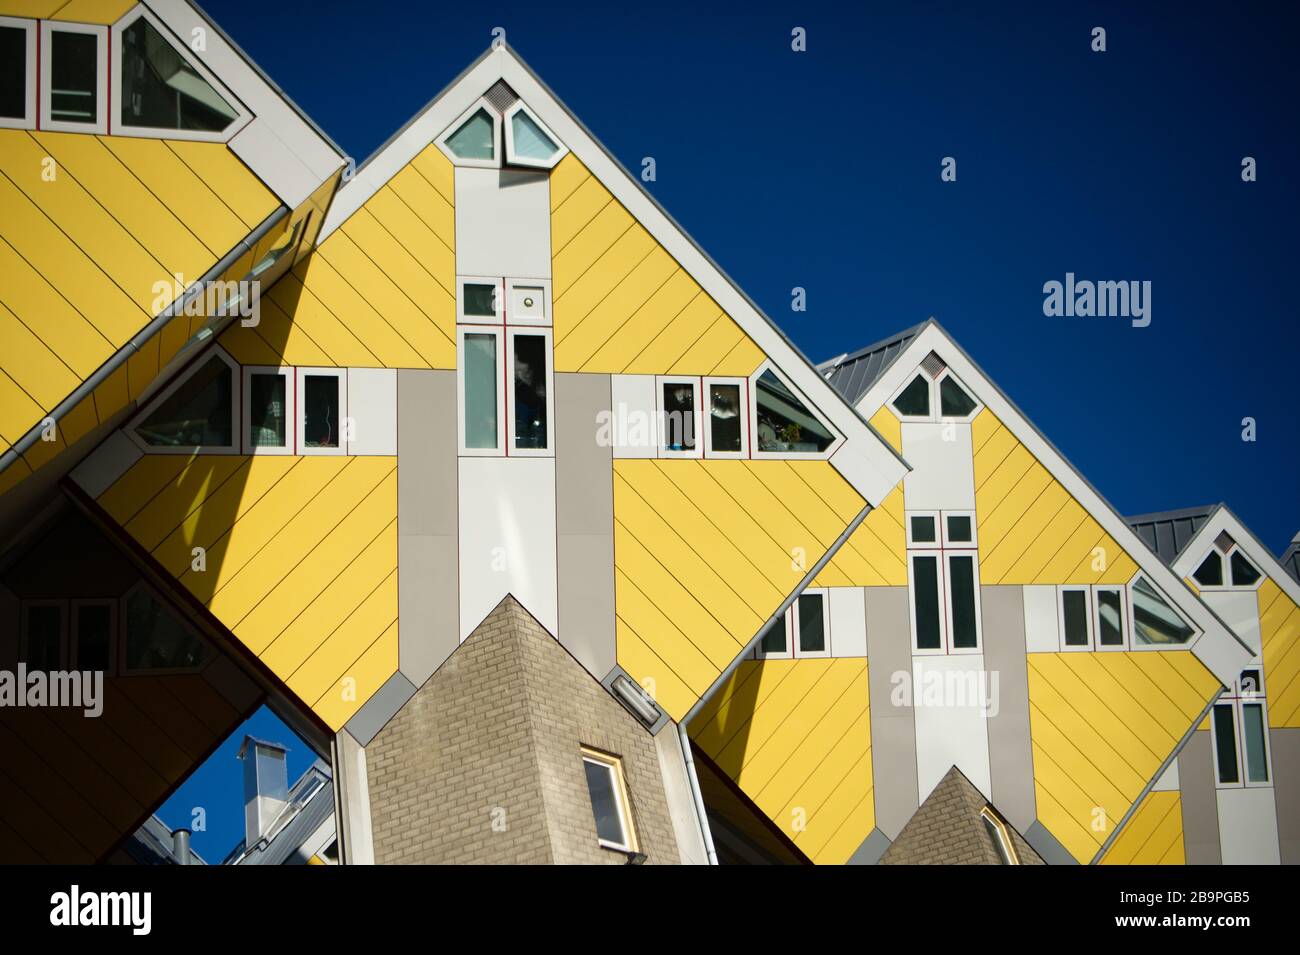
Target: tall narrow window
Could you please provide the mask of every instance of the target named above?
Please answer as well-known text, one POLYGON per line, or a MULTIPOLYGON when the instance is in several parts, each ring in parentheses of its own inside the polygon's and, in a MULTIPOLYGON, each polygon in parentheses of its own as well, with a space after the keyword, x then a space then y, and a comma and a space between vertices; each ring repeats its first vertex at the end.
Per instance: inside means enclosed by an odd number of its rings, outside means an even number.
POLYGON ((1097 641, 1099 646, 1122 648, 1125 644, 1124 600, 1122 590, 1115 588, 1099 588, 1095 590, 1097 619, 1097 641))
POLYGON ((776 656, 789 654, 789 646, 787 636, 787 625, 786 616, 784 614, 770 623, 764 632, 757 648, 761 656, 776 656))
POLYGON ((26 603, 22 609, 22 636, 20 657, 29 670, 49 671, 62 669, 64 654, 64 644, 66 621, 64 603, 57 601, 26 603))
POLYGON ((122 126, 161 130, 218 133, 226 129, 239 117, 239 113, 174 45, 170 43, 143 14, 120 32, 120 122, 122 126))
POLYGON ((917 650, 942 650, 942 639, 938 569, 938 557, 934 555, 913 555, 911 560, 912 566, 912 584, 914 608, 914 628, 917 650))
POLYGON ((949 554, 948 559, 948 581, 950 604, 952 646, 956 649, 975 649, 978 645, 978 619, 975 572, 975 561, 973 555, 963 555, 949 554))
POLYGON ((707 386, 708 392, 708 421, 710 444, 708 451, 722 454, 740 453, 744 450, 741 388, 740 384, 709 382, 707 386))
POLYGON ((36 62, 35 31, 36 21, 4 17, 0 17, 0 127, 31 128, 35 126, 35 100, 36 94, 35 71, 36 62))
POLYGON ((234 368, 218 355, 213 353, 194 372, 164 393, 133 431, 144 444, 156 448, 193 449, 200 448, 231 449, 234 443, 234 368))
POLYGON ((97 123, 99 104, 99 41, 94 34, 57 29, 52 31, 50 46, 51 56, 50 118, 57 122, 93 125, 97 123))
POLYGON ((1074 588, 1060 590, 1063 643, 1066 648, 1087 648, 1091 645, 1088 599, 1087 589, 1074 588))
POLYGON ((1215 749, 1218 780, 1220 784, 1235 784, 1239 782, 1234 711, 1234 706, 1230 703, 1218 703, 1213 708, 1213 729, 1215 740, 1215 749))
POLYGON ((112 666, 115 622, 114 601, 73 601, 72 638, 73 657, 72 664, 76 669, 109 672, 112 666))
POLYGON ((755 436, 758 451, 772 453, 822 453, 834 442, 835 437, 824 423, 782 379, 770 367, 763 370, 754 381, 753 387, 755 408, 755 436))
POLYGON ((302 454, 342 453, 345 449, 347 435, 343 432, 346 419, 346 371, 341 369, 327 369, 299 368, 296 387, 299 410, 297 450, 302 454))
POLYGON ((631 817, 630 804, 621 761, 616 757, 585 748, 582 751, 583 766, 592 808, 598 842, 603 847, 626 852, 637 852, 637 842, 631 817))
POLYGON ((696 451, 696 426, 697 422, 696 383, 692 379, 664 380, 660 382, 661 396, 660 414, 661 428, 661 447, 663 451, 681 454, 690 454, 696 451))
POLYGON ((497 358, 499 337, 493 333, 465 333, 464 338, 464 411, 465 447, 472 449, 494 449, 499 447, 498 418, 498 381, 497 358))
POLYGON ((1263 704, 1258 703, 1243 703, 1241 707, 1242 721, 1242 737, 1244 745, 1246 777, 1249 783, 1266 783, 1269 779, 1267 759, 1266 738, 1267 729, 1265 725, 1263 704))
POLYGON ((281 369, 263 369, 245 368, 246 447, 248 451, 289 451, 289 430, 291 395, 288 383, 288 371, 281 369))
POLYGON ((799 653, 807 655, 823 654, 828 651, 826 625, 826 599, 824 594, 818 593, 811 594, 805 593, 798 597, 798 639, 799 653))
POLYGON ((514 393, 513 398, 514 420, 514 448, 521 450, 544 450, 549 447, 547 382, 548 340, 544 334, 513 333, 512 338, 514 357, 514 393))

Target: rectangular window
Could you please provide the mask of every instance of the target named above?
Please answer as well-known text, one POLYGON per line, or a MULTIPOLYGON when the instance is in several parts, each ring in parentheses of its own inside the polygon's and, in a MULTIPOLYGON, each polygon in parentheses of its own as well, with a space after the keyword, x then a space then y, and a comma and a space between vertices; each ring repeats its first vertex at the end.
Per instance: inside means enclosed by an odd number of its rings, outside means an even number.
POLYGON ((36 111, 36 21, 0 16, 0 128, 34 128, 36 111))
POLYGON ((503 445, 500 423, 500 414, 504 397, 503 379, 500 370, 502 346, 501 335, 494 331, 472 331, 462 330, 461 335, 460 359, 458 366, 461 388, 461 449, 468 453, 501 453, 503 445))
POLYGON ((66 655, 66 604, 62 601, 33 601, 22 604, 22 624, 19 656, 29 670, 51 671, 62 669, 66 655))
POLYGON ((329 369, 299 368, 297 374, 297 399, 299 407, 297 447, 300 454, 343 454, 346 450, 346 437, 344 432, 347 412, 347 385, 345 369, 329 369))
POLYGON ((457 282, 458 296, 458 322, 468 324, 504 324, 503 297, 503 279, 495 277, 460 277, 457 282))
POLYGON ((1264 717, 1264 706, 1259 703, 1243 703, 1241 707, 1242 727, 1242 739, 1244 744, 1246 777, 1248 783, 1267 783, 1269 780, 1266 737, 1267 733, 1264 717))
POLYGON ((782 614, 779 618, 769 624, 756 647, 755 657, 760 659, 769 657, 788 658, 792 656, 790 649, 789 632, 789 617, 788 612, 782 614))
POLYGON ((743 379, 723 379, 705 378, 704 383, 705 390, 706 440, 705 455, 716 457, 742 457, 747 453, 748 443, 744 397, 746 384, 743 379))
POLYGON ((699 378, 662 378, 658 378, 660 457, 699 457, 702 447, 698 439, 700 430, 700 405, 698 400, 699 378))
POLYGON ((974 528, 973 515, 967 514, 945 512, 944 516, 945 526, 945 543, 949 545, 964 544, 974 544, 974 528))
POLYGON ((1063 649, 1090 649, 1092 642, 1088 592, 1087 588, 1061 588, 1059 592, 1060 600, 1060 619, 1063 649))
POLYGON ((915 554, 911 558, 911 583, 913 606, 913 631, 916 636, 916 650, 942 650, 943 646, 940 606, 939 569, 938 556, 915 554))
POLYGON ((107 76, 107 27, 43 21, 41 59, 41 125, 43 129, 99 133, 107 133, 107 99, 105 87, 107 76))
POLYGON ((583 766, 592 808, 598 842, 603 847, 625 852, 637 852, 637 843, 630 810, 630 803, 621 759, 583 747, 582 752, 583 766))
POLYGON ((953 650, 976 650, 979 645, 978 583, 977 585, 974 554, 948 554, 948 572, 949 624, 953 650))
POLYGON ((512 355, 513 374, 510 400, 512 449, 523 454, 548 453, 551 448, 550 422, 552 418, 551 373, 551 340, 549 331, 513 331, 509 333, 512 355))
POLYGON ((1230 703, 1218 703, 1213 708, 1213 728, 1215 743, 1215 760, 1217 771, 1218 782, 1222 784, 1237 784, 1239 780, 1234 713, 1234 706, 1230 703))
POLYGON ((295 420, 293 410, 294 398, 289 369, 269 367, 244 367, 244 448, 246 453, 291 453, 293 449, 290 421, 295 420))
POLYGON ((938 544, 938 513, 912 513, 907 514, 908 545, 938 544))
POLYGON ((827 611, 827 595, 823 592, 804 592, 797 600, 797 656, 813 657, 828 656, 830 652, 827 611))
POLYGON ((1097 587, 1094 591, 1096 607, 1096 625, 1095 632, 1099 648, 1124 648, 1126 644, 1125 607, 1124 592, 1121 588, 1097 587))
POLYGON ((71 666, 78 670, 112 672, 115 654, 116 606, 114 600, 80 600, 72 602, 72 632, 71 637, 72 657, 71 666))

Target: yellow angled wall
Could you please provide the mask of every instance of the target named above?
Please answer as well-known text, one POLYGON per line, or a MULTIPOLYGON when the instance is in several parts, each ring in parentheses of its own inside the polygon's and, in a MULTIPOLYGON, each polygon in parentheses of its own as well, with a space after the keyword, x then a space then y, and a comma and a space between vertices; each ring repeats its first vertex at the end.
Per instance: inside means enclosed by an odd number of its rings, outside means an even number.
POLYGON ((396 458, 326 456, 146 455, 100 496, 98 503, 116 522, 332 728, 337 730, 397 670, 396 458), (206 569, 195 569, 193 548, 206 550, 206 569))
POLYGON ((1265 674, 1265 688, 1269 721, 1272 727, 1300 727, 1300 657, 1300 608, 1270 579, 1266 577, 1257 592, 1265 674))
POLYGON ((903 507, 903 488, 900 483, 877 508, 873 509, 813 582, 814 587, 847 586, 905 586, 907 582, 906 547, 903 507))
POLYGON ((587 169, 571 152, 558 164, 551 177, 554 336, 556 371, 609 373, 748 376, 765 360, 762 351, 587 169))
POLYGON ((866 659, 841 658, 744 662, 688 728, 695 744, 809 857, 818 864, 845 864, 875 826, 866 659))
POLYGON ((1182 865, 1186 863, 1184 844, 1180 793, 1176 791, 1149 792, 1134 815, 1100 861, 1101 865, 1182 865))
POLYGON ((0 16, 7 16, 106 25, 113 24, 137 4, 137 0, 0 0, 0 16))

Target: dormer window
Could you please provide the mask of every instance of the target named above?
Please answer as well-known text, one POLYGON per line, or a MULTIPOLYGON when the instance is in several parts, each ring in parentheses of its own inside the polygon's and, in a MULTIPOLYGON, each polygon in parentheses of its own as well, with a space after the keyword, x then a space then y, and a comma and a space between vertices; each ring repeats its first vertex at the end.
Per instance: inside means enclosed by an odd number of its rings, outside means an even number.
POLYGON ((552 168, 566 151, 540 120, 520 100, 505 113, 506 160, 508 164, 547 169, 552 168))
POLYGON ((487 168, 520 167, 545 170, 553 168, 568 150, 538 116, 530 109, 503 83, 497 83, 492 89, 456 119, 437 140, 438 147, 458 166, 487 168))
POLYGON ((930 352, 915 374, 895 395, 891 403, 898 415, 905 419, 969 421, 981 406, 936 352, 930 352))
POLYGON ((1198 586, 1204 589, 1253 589, 1262 580, 1262 574, 1242 552, 1236 541, 1225 532, 1219 535, 1213 546, 1192 575, 1198 586))
POLYGON ((445 140, 446 147, 457 159, 493 162, 496 158, 496 140, 497 120, 485 104, 473 110, 445 140))

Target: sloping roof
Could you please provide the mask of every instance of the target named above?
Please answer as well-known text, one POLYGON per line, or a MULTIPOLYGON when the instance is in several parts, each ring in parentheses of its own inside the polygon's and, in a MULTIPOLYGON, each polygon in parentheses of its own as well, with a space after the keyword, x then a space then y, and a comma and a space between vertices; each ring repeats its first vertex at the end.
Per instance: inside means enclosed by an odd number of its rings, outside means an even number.
POLYGON ((1279 561, 1289 574, 1300 583, 1300 533, 1297 534, 1290 544, 1281 554, 1279 561))
POLYGON ((1142 539, 1165 563, 1172 563, 1206 522, 1222 504, 1166 511, 1126 517, 1126 521, 1142 539))
POLYGON ((850 405, 855 405, 875 381, 894 361, 925 323, 921 323, 884 340, 817 365, 817 369, 850 405))
POLYGON ((986 807, 995 814, 1011 838, 1020 865, 1044 865, 1044 861, 1013 827, 993 809, 983 795, 954 765, 913 815, 881 859, 881 864, 998 865, 1003 864, 997 845, 982 815, 986 807))
MULTIPOLYGON (((334 809, 331 769, 319 758, 299 779, 290 791, 288 804, 273 826, 269 836, 250 848, 243 840, 228 855, 222 864, 247 865, 283 865, 302 848, 305 842, 332 818, 334 809)), ((281 744, 268 744, 282 748, 281 744)))

